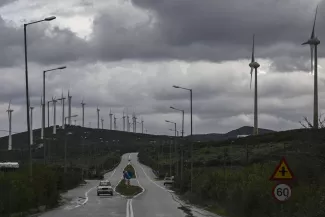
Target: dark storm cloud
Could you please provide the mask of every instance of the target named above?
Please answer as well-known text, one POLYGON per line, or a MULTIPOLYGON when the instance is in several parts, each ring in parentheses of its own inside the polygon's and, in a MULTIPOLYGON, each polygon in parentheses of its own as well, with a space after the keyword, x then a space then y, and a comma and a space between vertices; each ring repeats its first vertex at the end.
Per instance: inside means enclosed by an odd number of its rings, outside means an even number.
MULTIPOLYGON (((49 36, 46 31, 46 23, 28 26, 29 60, 43 64, 56 64, 76 60, 91 61, 114 61, 126 59, 145 60, 167 60, 176 59, 190 61, 206 60, 217 62, 250 58, 252 34, 256 33, 256 58, 269 58, 273 60, 272 67, 279 71, 308 70, 309 48, 301 45, 310 35, 316 3, 305 1, 298 2, 291 0, 276 1, 272 0, 229 0, 225 1, 205 0, 175 0, 171 1, 149 0, 132 0, 133 6, 143 9, 142 15, 147 13, 149 19, 138 18, 140 12, 134 12, 134 8, 127 14, 127 10, 116 13, 111 11, 99 12, 93 22, 93 30, 89 41, 77 37, 71 30, 55 28, 51 30, 49 36)), ((21 27, 17 29, 10 27, 1 19, 0 24, 1 31, 0 36, 0 46, 4 52, 0 53, 0 65, 5 67, 23 63, 23 32, 21 27)), ((320 2, 316 32, 321 41, 325 33, 324 24, 324 1, 320 2)), ((325 57, 325 46, 321 43, 319 51, 321 57, 325 57)), ((84 1, 79 4, 89 7, 89 1, 84 1)))
POLYGON ((18 1, 16 0, 1 0, 0 3, 0 7, 4 6, 11 3, 18 1))
MULTIPOLYGON (((80 58, 84 56, 87 49, 87 43, 83 40, 79 38, 71 31, 67 29, 61 29, 57 27, 53 28, 50 32, 50 35, 47 31, 47 22, 33 25, 27 27, 28 58, 28 60, 42 64, 55 64, 78 60, 80 58)), ((2 51, 0 53, 0 66, 4 67, 8 67, 23 64, 24 58, 24 53, 23 42, 24 38, 22 25, 15 29, 0 17, 0 28, 2 29, 0 33, 0 46, 2 51)))

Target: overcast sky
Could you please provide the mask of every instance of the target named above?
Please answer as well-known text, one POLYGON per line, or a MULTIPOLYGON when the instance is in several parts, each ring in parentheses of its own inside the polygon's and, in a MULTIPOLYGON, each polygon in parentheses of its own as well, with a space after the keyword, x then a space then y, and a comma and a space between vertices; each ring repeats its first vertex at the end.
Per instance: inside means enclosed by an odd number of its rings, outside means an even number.
MULTIPOLYGON (((323 41, 325 33, 325 2, 318 0, 228 0, 224 1, 208 0, 95 0, 67 0, 61 1, 39 0, 1 0, 0 5, 0 112, 0 130, 8 130, 8 116, 6 112, 10 99, 14 110, 12 131, 17 132, 26 131, 24 59, 22 24, 54 15, 58 19, 28 26, 28 49, 29 79, 31 103, 34 107, 34 127, 40 127, 40 104, 42 85, 42 71, 64 65, 67 69, 48 73, 46 81, 46 97, 49 101, 53 96, 60 97, 63 90, 64 96, 70 90, 73 103, 72 113, 78 115, 76 124, 81 124, 81 100, 86 102, 85 118, 86 126, 97 127, 96 107, 100 107, 100 115, 104 120, 104 127, 109 128, 109 109, 118 117, 117 126, 122 129, 122 112, 128 110, 129 114, 135 112, 140 122, 142 117, 148 133, 165 134, 174 126, 163 120, 176 121, 181 128, 181 113, 170 110, 170 106, 185 110, 185 134, 189 134, 189 91, 174 89, 171 85, 177 85, 193 89, 193 133, 222 133, 247 125, 253 125, 253 89, 250 91, 250 61, 252 41, 252 34, 256 33, 256 59, 261 65, 258 76, 259 104, 259 127, 277 130, 300 128, 299 122, 306 116, 311 120, 313 97, 313 77, 310 73, 310 48, 300 44, 310 37, 316 5, 320 4, 316 29, 316 33, 321 42, 319 46, 319 105, 320 113, 325 112, 325 77, 323 68, 325 63, 325 47, 323 41)), ((61 107, 58 102, 57 123, 61 123, 61 107)), ((0 136, 8 134, 0 131, 0 136)))

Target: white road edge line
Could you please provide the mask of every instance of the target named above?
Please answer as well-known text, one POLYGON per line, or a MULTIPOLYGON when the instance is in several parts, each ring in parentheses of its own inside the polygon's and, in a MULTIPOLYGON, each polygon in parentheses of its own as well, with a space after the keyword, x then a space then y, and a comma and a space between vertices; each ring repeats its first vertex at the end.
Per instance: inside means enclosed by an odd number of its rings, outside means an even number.
POLYGON ((130 204, 129 202, 130 210, 130 217, 134 217, 133 209, 132 202, 134 200, 130 199, 130 204))
POLYGON ((169 190, 161 186, 151 179, 144 170, 145 169, 141 166, 140 162, 139 165, 144 173, 148 180, 153 183, 157 186, 165 191, 173 193, 175 192, 171 190, 169 190))
POLYGON ((137 178, 138 176, 136 170, 136 168, 132 165, 134 169, 136 178, 136 182, 137 181, 140 188, 142 188, 142 192, 141 192, 136 195, 132 197, 135 198, 139 196, 145 192, 145 190, 142 186, 137 178))
POLYGON ((128 198, 126 206, 126 217, 130 217, 130 212, 129 207, 130 201, 128 198))
MULTIPOLYGON (((97 187, 95 186, 91 188, 85 193, 85 198, 86 198, 84 202, 80 204, 83 205, 87 203, 89 199, 88 195, 90 192, 91 191, 95 188, 97 187)), ((110 178, 115 174, 116 170, 115 168, 113 172, 110 176, 110 178)))

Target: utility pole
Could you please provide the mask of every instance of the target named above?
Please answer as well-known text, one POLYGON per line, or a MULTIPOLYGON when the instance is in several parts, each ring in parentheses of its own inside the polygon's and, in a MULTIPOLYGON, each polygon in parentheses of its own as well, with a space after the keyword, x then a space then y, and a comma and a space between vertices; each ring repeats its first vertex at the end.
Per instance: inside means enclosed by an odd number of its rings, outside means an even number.
POLYGON ((31 112, 30 117, 30 123, 31 127, 30 125, 31 132, 30 139, 30 145, 33 145, 33 111, 34 107, 30 107, 30 114, 31 112))
POLYGON ((53 110, 54 114, 53 115, 53 135, 57 134, 56 133, 56 104, 57 100, 54 98, 52 98, 53 106, 53 110))
POLYGON ((65 129, 65 122, 64 118, 65 114, 65 99, 66 99, 63 95, 63 91, 61 97, 61 98, 56 100, 61 101, 62 105, 62 129, 65 129))
POLYGON ((84 106, 86 105, 82 99, 81 106, 82 104, 82 127, 84 127, 84 106))
POLYGON ((97 126, 98 130, 100 127, 99 122, 100 122, 99 118, 99 114, 100 110, 97 106, 97 126))
POLYGON ((71 125, 71 111, 72 97, 69 93, 69 90, 68 92, 68 118, 69 116, 68 120, 68 124, 71 125))

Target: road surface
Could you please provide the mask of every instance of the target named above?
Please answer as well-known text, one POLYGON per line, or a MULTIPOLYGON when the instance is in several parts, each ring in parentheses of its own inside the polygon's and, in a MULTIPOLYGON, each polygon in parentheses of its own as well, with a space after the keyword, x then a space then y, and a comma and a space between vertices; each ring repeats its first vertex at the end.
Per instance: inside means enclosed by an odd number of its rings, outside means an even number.
POLYGON ((116 193, 112 196, 97 196, 96 187, 100 180, 88 180, 86 185, 73 189, 62 195, 65 202, 62 206, 47 212, 32 216, 49 217, 122 217, 213 217, 217 216, 207 212, 193 207, 186 206, 169 190, 164 187, 160 181, 154 181, 154 175, 151 170, 151 169, 143 165, 138 162, 136 153, 122 155, 121 162, 115 170, 106 174, 104 179, 109 179, 114 187, 116 186, 121 179, 123 170, 130 160, 136 171, 137 179, 132 179, 132 184, 136 184, 143 188, 143 192, 133 198, 127 198, 116 193))

